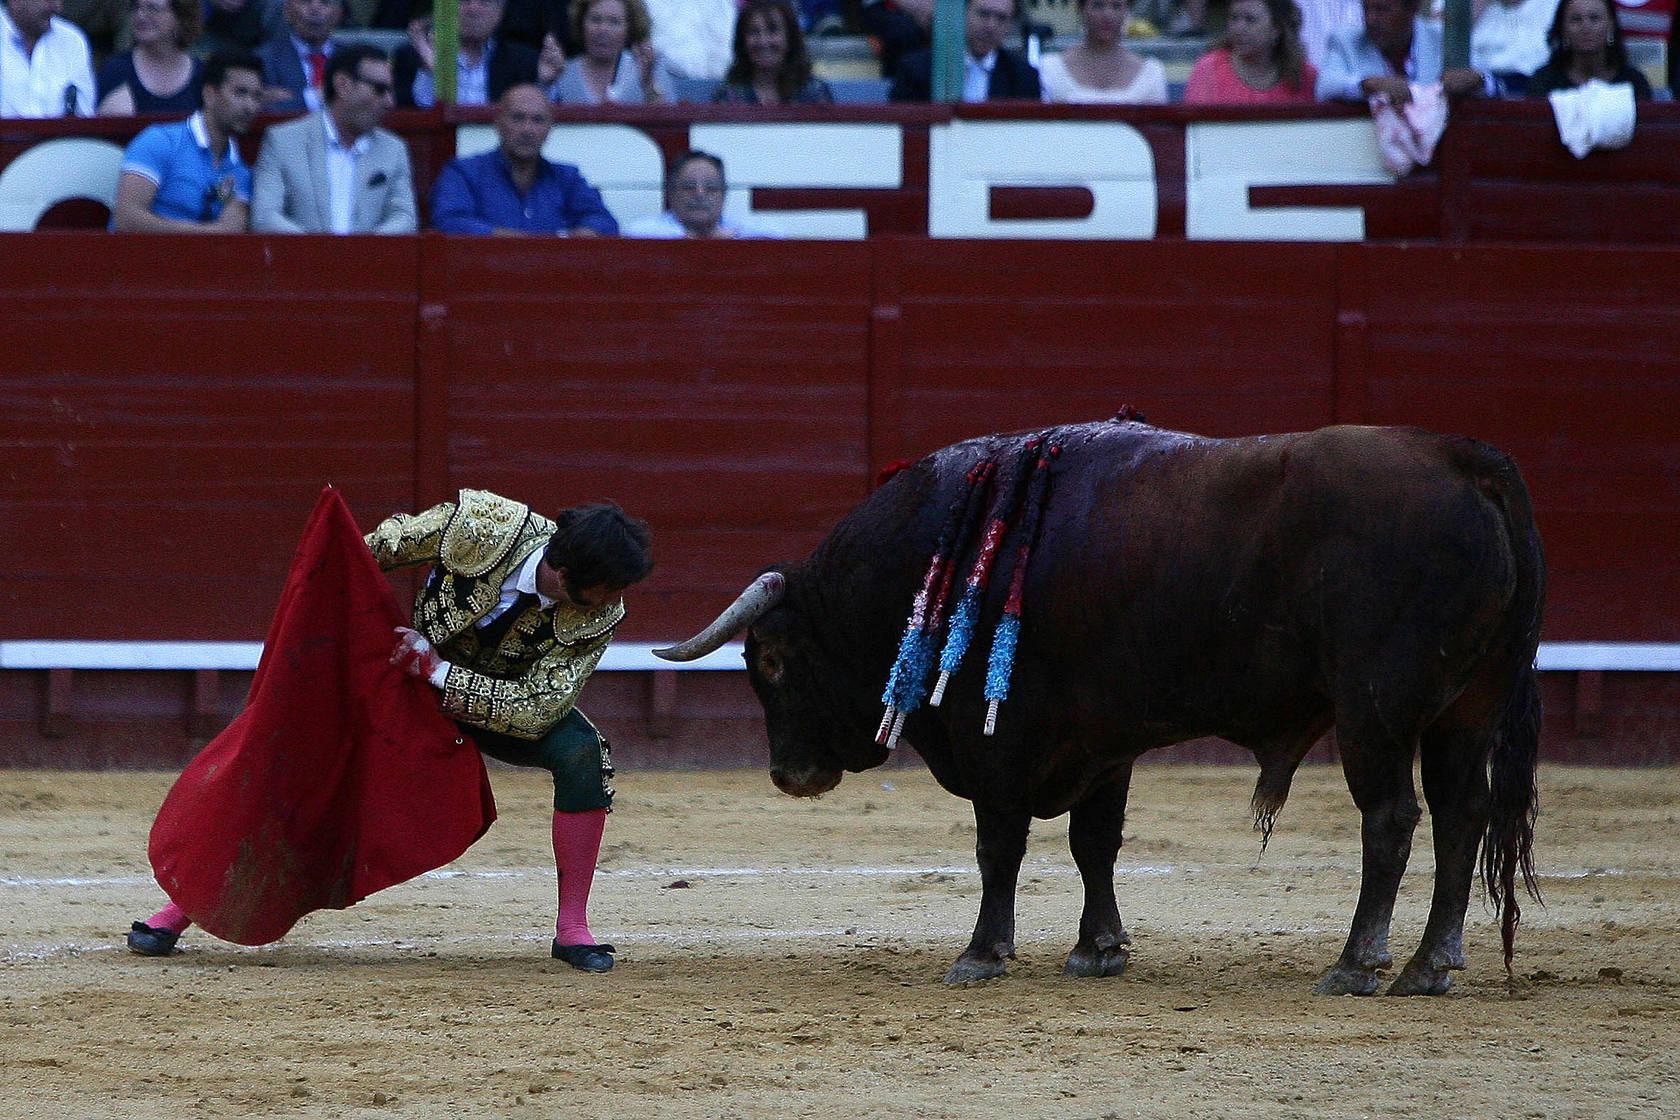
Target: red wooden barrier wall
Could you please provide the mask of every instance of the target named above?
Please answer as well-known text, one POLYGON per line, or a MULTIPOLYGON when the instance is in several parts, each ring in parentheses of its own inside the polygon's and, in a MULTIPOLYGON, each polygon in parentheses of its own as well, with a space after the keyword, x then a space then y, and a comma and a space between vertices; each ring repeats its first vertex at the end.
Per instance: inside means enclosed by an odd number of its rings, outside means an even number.
MULTIPOLYGON (((655 523, 660 568, 632 605, 626 639, 670 639, 707 620, 762 564, 800 556, 864 493, 879 466, 974 433, 1106 416, 1130 402, 1160 424, 1222 436, 1351 421, 1410 423, 1476 435, 1513 452, 1533 488, 1553 571, 1546 638, 1680 641, 1680 309, 1680 250, 1565 247, 948 241, 885 237, 857 243, 678 244, 450 239, 120 238, 68 233, 0 236, 0 638, 256 639, 262 636, 298 531, 320 484, 337 484, 365 524, 472 484, 506 490, 547 508, 598 495, 613 496, 655 523)), ((1606 678, 1599 746, 1644 760, 1680 759, 1680 692, 1670 674, 1606 678)), ((87 761, 175 761, 180 728, 119 744, 119 709, 167 710, 181 686, 108 675, 77 701, 110 716, 87 761)), ((43 760, 38 674, 0 672, 0 761, 43 760)), ((759 742, 743 680, 694 681, 675 718, 719 717, 728 732, 759 742)), ((601 681, 594 701, 629 712, 645 705, 645 680, 601 681)), ((1561 735, 1573 735, 1567 691, 1553 698, 1561 735)), ((674 739, 677 753, 699 751, 699 732, 674 739)))

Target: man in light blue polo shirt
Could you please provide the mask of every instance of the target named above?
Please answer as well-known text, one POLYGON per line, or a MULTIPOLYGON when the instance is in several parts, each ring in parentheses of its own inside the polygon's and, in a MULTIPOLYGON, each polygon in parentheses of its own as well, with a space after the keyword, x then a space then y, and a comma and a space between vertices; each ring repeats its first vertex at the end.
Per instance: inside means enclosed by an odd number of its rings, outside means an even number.
POLYGON ((131 143, 125 152, 111 224, 112 230, 132 232, 243 232, 248 228, 252 180, 250 170, 241 159, 234 139, 246 132, 262 106, 262 64, 254 55, 244 51, 226 51, 213 54, 204 67, 203 108, 184 121, 147 127, 131 143))

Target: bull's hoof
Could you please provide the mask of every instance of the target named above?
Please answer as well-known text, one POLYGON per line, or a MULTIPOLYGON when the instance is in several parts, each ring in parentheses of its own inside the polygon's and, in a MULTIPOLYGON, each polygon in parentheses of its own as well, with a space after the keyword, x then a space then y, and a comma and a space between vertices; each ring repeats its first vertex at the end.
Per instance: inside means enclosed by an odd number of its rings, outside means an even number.
POLYGON ((1117 977, 1123 974, 1129 962, 1129 951, 1120 946, 1104 950, 1095 949, 1089 950, 1075 949, 1068 958, 1063 971, 1065 976, 1086 978, 1097 977, 1117 977))
POLYGON ((1451 986, 1451 976, 1448 971, 1409 964, 1386 991, 1389 996, 1436 996, 1445 994, 1451 986))
POLYGON ((1327 972, 1314 986, 1314 993, 1321 995, 1347 995, 1368 996, 1374 994, 1380 986, 1380 979, 1374 970, 1338 966, 1327 972))
POLYGON ((943 984, 953 985, 986 980, 1004 975, 1007 970, 1006 960, 999 958, 982 958, 965 955, 957 960, 943 978, 943 984))

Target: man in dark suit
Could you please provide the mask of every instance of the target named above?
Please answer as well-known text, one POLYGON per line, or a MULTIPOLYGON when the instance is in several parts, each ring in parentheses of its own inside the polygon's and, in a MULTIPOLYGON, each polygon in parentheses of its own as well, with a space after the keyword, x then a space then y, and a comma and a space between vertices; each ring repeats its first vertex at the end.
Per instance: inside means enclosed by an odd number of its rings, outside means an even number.
POLYGON ((862 32, 877 44, 882 77, 890 79, 896 75, 900 61, 906 55, 930 46, 929 27, 933 16, 934 0, 862 0, 857 16, 857 22, 862 32))
MULTIPOLYGON (((456 105, 494 104, 512 86, 535 83, 546 89, 559 74, 560 52, 557 42, 550 50, 541 51, 497 32, 504 15, 503 0, 460 0, 458 10, 459 50, 457 64, 456 105)), ((433 70, 436 62, 429 16, 424 15, 410 24, 410 43, 398 49, 393 62, 398 107, 431 107, 436 103, 433 70)))
POLYGON ((255 51, 264 68, 263 77, 268 111, 280 113, 300 113, 320 110, 324 104, 323 90, 326 65, 333 50, 331 36, 345 18, 343 0, 284 0, 282 11, 286 28, 255 51))
MULTIPOLYGON (((967 102, 1004 99, 1042 100, 1039 73, 1024 57, 1001 46, 1015 22, 1014 0, 968 0, 966 9, 964 75, 960 100, 967 102)), ((888 99, 897 102, 925 102, 931 100, 932 50, 928 49, 906 55, 900 63, 888 99)))

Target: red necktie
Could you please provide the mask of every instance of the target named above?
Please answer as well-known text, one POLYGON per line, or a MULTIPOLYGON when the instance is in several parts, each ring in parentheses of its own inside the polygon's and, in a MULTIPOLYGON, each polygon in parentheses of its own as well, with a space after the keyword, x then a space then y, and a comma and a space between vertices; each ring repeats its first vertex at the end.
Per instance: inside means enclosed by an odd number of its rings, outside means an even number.
POLYGON ((310 73, 310 87, 318 90, 322 88, 324 80, 324 71, 326 56, 324 52, 317 50, 309 53, 308 58, 310 73))

